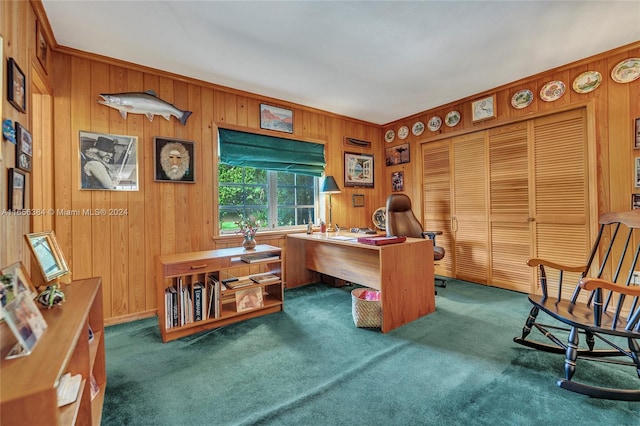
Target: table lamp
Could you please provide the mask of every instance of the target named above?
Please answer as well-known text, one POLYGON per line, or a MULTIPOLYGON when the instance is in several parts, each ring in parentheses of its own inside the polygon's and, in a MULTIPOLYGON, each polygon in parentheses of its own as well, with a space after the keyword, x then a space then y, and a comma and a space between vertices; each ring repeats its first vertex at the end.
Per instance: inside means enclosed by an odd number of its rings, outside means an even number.
POLYGON ((336 182, 333 176, 326 176, 321 186, 320 191, 321 193, 325 193, 329 194, 329 219, 328 228, 329 230, 332 222, 332 202, 331 197, 333 193, 340 193, 341 191, 336 182))

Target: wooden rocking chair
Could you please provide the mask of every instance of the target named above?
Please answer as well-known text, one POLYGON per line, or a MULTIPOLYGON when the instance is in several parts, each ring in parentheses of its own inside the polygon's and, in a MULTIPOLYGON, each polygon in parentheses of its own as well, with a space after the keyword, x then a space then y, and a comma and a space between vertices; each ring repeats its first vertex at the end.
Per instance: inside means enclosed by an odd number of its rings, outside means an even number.
POLYGON ((578 362, 583 360, 601 362, 632 367, 640 380, 640 285, 632 285, 640 251, 640 209, 625 212, 602 214, 599 219, 599 232, 585 266, 568 266, 540 259, 530 259, 528 265, 538 267, 542 295, 530 294, 528 298, 533 305, 522 331, 522 336, 514 338, 514 342, 543 351, 565 354, 564 378, 557 381, 557 385, 564 389, 597 398, 633 401, 640 401, 640 387, 622 388, 601 387, 573 381, 578 362), (570 300, 562 299, 562 281, 564 273, 580 273, 580 278, 570 300), (555 269, 558 276, 558 294, 556 298, 548 296, 547 272, 544 267, 555 269), (540 309, 565 325, 539 324, 538 316, 540 309), (551 344, 527 339, 534 328, 549 340, 551 344), (594 261, 598 256, 602 259, 597 270, 597 277, 589 277, 594 261), (602 278, 607 269, 611 272, 611 281, 602 278), (585 336, 586 347, 580 347, 580 334, 585 336), (568 334, 566 342, 552 333, 568 334), (596 349, 596 339, 600 342, 604 349, 596 349), (625 357, 631 360, 618 358, 625 357))

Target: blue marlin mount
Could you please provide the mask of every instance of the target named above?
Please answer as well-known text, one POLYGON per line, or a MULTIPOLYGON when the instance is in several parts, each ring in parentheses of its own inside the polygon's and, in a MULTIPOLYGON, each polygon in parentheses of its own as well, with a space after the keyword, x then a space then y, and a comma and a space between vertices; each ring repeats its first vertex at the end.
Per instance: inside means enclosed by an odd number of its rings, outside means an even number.
POLYGON ((173 116, 180 121, 182 125, 186 125, 187 120, 192 113, 191 111, 184 111, 179 109, 173 105, 157 97, 156 93, 152 91, 143 92, 133 92, 110 94, 100 94, 101 99, 98 103, 118 110, 123 118, 126 119, 128 113, 145 115, 151 122, 155 114, 163 117, 167 120, 170 120, 170 116, 173 116))

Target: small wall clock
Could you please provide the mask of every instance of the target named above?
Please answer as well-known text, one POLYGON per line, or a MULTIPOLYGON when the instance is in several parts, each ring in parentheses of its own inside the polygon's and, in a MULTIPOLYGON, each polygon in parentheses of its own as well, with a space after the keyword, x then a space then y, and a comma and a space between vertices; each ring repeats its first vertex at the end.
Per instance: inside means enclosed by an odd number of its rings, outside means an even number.
POLYGON ((480 121, 496 117, 495 100, 495 94, 472 102, 472 122, 480 121))

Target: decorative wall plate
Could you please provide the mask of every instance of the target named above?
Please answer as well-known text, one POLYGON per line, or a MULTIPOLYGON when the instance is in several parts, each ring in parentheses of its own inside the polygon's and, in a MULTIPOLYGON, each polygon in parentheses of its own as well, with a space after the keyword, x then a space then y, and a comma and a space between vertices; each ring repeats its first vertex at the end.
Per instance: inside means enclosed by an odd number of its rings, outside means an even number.
POLYGON ((412 127, 412 133, 416 136, 417 136, 421 135, 424 131, 425 130, 425 126, 423 122, 419 121, 418 120, 412 127))
POLYGON ((386 207, 379 207, 379 208, 375 210, 372 216, 372 220, 377 229, 383 230, 386 230, 386 207))
POLYGON ((446 114, 444 121, 445 123, 448 127, 453 127, 457 125, 460 121, 461 116, 459 112, 454 110, 446 114))
POLYGON ((408 126, 404 125, 406 126, 401 126, 398 130, 398 137, 403 140, 407 138, 409 133, 409 129, 408 126))
POLYGON ((629 58, 618 63, 613 69, 611 73, 611 76, 614 81, 618 83, 627 83, 635 80, 640 77, 640 58, 629 58))
POLYGON ((434 116, 429 119, 428 126, 429 130, 433 132, 439 130, 442 124, 442 119, 438 116, 434 116))
POLYGON ((385 134, 385 140, 387 143, 391 143, 395 138, 395 134, 394 130, 390 129, 385 134))
POLYGON ((578 93, 588 93, 594 90, 601 84, 602 80, 602 76, 599 72, 595 71, 588 71, 581 74, 574 79, 572 86, 573 90, 578 93))
POLYGON ((565 84, 561 81, 551 81, 544 85, 540 91, 540 96, 543 101, 550 102, 554 101, 558 99, 564 95, 566 88, 565 84))
POLYGON ((518 109, 522 109, 528 106, 533 102, 534 96, 532 91, 528 89, 524 89, 519 91, 514 94, 511 100, 511 104, 513 108, 518 109))

